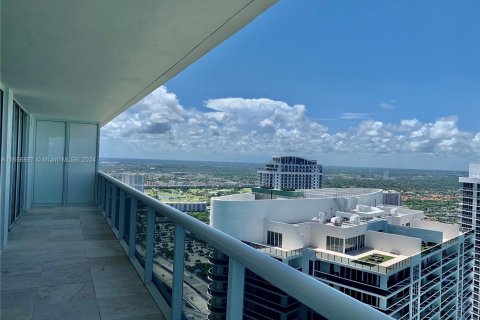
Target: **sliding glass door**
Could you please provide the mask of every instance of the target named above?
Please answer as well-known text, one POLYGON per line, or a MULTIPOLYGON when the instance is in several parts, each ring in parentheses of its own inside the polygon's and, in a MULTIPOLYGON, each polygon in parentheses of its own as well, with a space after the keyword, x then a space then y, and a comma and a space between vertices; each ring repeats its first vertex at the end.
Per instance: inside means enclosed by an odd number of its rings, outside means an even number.
POLYGON ((10 162, 11 168, 10 208, 10 225, 12 225, 18 218, 24 207, 25 182, 24 184, 25 176, 25 164, 27 148, 26 147, 26 141, 28 125, 28 116, 24 110, 14 101, 13 113, 12 134, 12 149, 10 162))

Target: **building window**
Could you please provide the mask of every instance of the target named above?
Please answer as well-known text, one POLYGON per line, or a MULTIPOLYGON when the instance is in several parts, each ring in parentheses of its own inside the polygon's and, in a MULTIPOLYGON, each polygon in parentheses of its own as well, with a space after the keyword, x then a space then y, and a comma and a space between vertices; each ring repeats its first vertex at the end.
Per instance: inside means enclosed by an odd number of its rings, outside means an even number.
POLYGON ((282 248, 282 234, 280 233, 275 232, 271 231, 267 231, 267 244, 273 246, 282 248))
POLYGON ((344 248, 344 239, 337 238, 335 237, 327 236, 327 244, 326 249, 329 250, 343 253, 344 251, 343 246, 344 248))
POLYGON ((364 247, 365 243, 365 235, 359 235, 361 236, 356 236, 345 240, 345 253, 346 253, 357 250, 364 247))

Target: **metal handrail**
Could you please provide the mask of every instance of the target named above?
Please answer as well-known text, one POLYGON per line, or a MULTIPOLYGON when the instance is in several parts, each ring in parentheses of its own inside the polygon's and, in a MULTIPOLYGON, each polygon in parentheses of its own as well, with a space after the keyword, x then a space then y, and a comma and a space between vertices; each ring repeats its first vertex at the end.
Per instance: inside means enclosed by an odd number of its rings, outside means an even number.
POLYGON ((273 259, 269 256, 214 228, 139 191, 98 170, 99 176, 131 195, 144 204, 192 233, 197 237, 207 242, 234 260, 287 293, 316 312, 330 319, 349 319, 354 315, 357 320, 384 319, 392 319, 391 317, 319 281, 315 280, 306 274, 296 271, 289 266, 273 259), (321 301, 335 301, 335 303, 318 303, 321 301), (343 307, 338 308, 339 304, 343 307))

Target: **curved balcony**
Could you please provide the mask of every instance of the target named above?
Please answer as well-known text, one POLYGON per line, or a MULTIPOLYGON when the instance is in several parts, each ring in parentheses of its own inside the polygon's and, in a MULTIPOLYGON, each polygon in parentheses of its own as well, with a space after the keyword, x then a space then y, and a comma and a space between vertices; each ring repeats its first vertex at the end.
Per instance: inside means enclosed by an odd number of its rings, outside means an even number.
POLYGON ((215 297, 218 297, 223 298, 227 297, 227 288, 224 289, 220 288, 215 288, 214 283, 210 283, 208 287, 208 293, 215 297))
POLYGON ((216 281, 221 281, 225 282, 228 281, 228 273, 226 274, 217 274, 212 271, 213 269, 214 268, 210 268, 208 271, 208 276, 211 280, 216 281))
POLYGON ((226 314, 216 313, 211 313, 207 316, 208 320, 226 320, 226 314))
POLYGON ((208 258, 211 263, 217 265, 228 265, 229 261, 229 259, 227 258, 221 258, 215 257, 213 253, 209 255, 208 258))
POLYGON ((220 305, 215 305, 210 303, 212 302, 210 300, 207 305, 209 310, 214 313, 226 314, 226 309, 227 307, 226 302, 220 305))

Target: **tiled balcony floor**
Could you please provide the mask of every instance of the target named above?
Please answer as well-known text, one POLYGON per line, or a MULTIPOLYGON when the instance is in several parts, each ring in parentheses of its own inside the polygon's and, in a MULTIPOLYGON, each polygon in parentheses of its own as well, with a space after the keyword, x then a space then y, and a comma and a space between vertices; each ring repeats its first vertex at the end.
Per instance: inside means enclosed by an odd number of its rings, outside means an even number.
POLYGON ((143 319, 147 320, 164 318, 100 212, 95 207, 54 207, 52 208, 36 208, 24 215, 9 234, 7 249, 1 255, 1 320, 45 319, 52 320, 84 319, 88 320, 103 319, 143 319))

